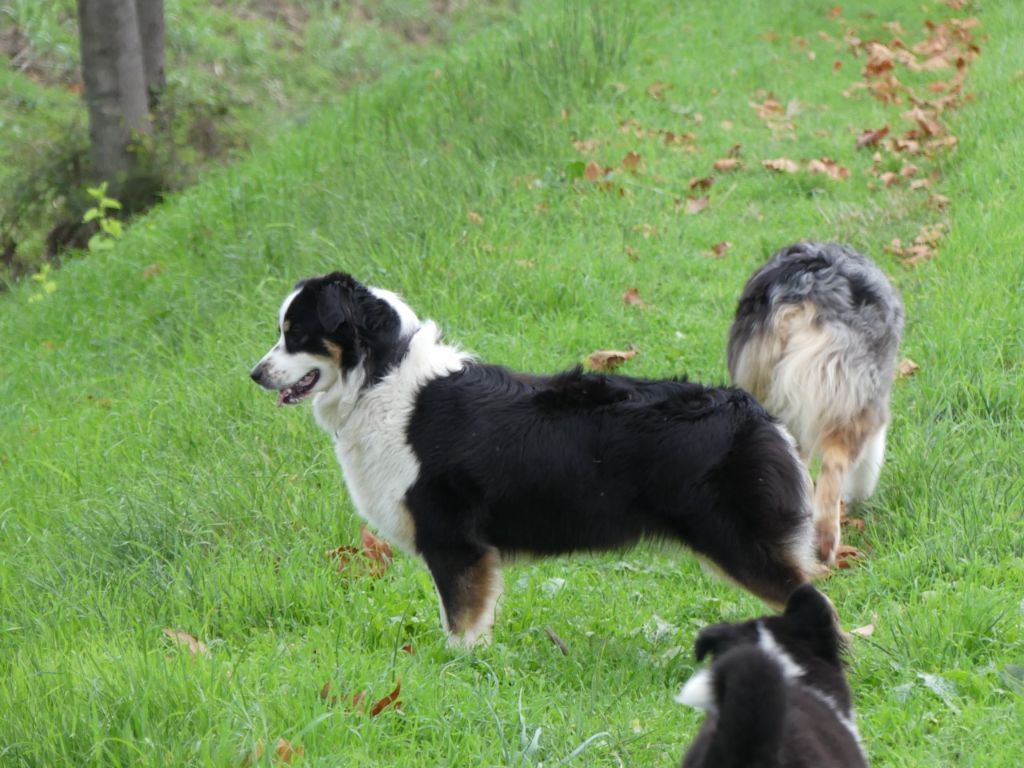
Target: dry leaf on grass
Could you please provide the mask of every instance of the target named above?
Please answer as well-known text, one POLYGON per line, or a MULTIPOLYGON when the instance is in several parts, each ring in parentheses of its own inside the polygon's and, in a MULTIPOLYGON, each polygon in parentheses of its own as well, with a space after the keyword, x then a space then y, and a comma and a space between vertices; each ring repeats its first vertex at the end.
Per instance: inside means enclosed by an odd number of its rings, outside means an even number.
POLYGON ((897 376, 900 378, 906 378, 914 376, 920 368, 920 365, 908 357, 901 360, 898 365, 897 370, 897 376))
POLYGON ((637 288, 633 287, 627 289, 623 295, 623 302, 628 306, 632 306, 640 308, 646 308, 646 304, 642 299, 637 288))
POLYGON ((590 160, 584 168, 584 177, 587 181, 596 182, 604 178, 604 171, 600 165, 594 160, 590 160))
POLYGON ((362 524, 360 531, 361 538, 363 545, 363 554, 372 562, 371 575, 381 576, 393 559, 393 553, 390 544, 384 540, 377 537, 362 524))
POLYGON ((705 177, 696 177, 691 179, 688 183, 688 188, 692 190, 708 190, 714 183, 714 178, 710 176, 705 177))
POLYGON ((723 257, 728 251, 732 247, 732 243, 728 241, 721 241, 711 246, 711 251, 714 257, 719 258, 723 257))
POLYGON ((889 125, 876 129, 866 129, 859 134, 856 141, 856 146, 858 149, 866 147, 874 147, 890 132, 889 125))
POLYGON ((582 154, 592 154, 598 147, 602 143, 601 140, 594 138, 583 140, 576 140, 572 142, 575 149, 582 154))
POLYGON ((716 160, 713 164, 714 170, 720 172, 731 172, 736 170, 741 167, 742 161, 738 158, 730 157, 716 160))
POLYGON ((642 163, 642 159, 641 155, 634 151, 629 151, 623 158, 620 165, 625 169, 631 171, 637 171, 640 167, 642 163))
POLYGON ((875 625, 871 623, 851 630, 850 629, 850 634, 866 638, 873 636, 875 629, 875 625))
POLYGON ((705 197, 692 198, 688 197, 686 200, 686 213, 689 215, 695 215, 704 211, 710 203, 709 198, 705 197))
POLYGON ((612 371, 624 362, 637 356, 638 352, 634 347, 623 351, 617 350, 598 350, 590 354, 587 359, 587 363, 590 368, 597 371, 612 371))
POLYGON ((243 757, 240 763, 240 768, 249 768, 258 763, 262 758, 265 751, 265 744, 262 739, 258 739, 255 743, 253 749, 247 752, 243 757))
POLYGON ((813 159, 808 162, 807 169, 811 174, 823 174, 835 180, 846 180, 850 173, 848 168, 838 165, 835 161, 830 158, 825 157, 820 159, 813 159))
POLYGON ((836 564, 839 569, 848 569, 856 562, 865 558, 866 554, 852 545, 841 544, 838 549, 836 557, 836 564))
POLYGON ((476 224, 483 224, 484 220, 482 216, 478 213, 474 211, 469 211, 467 214, 467 218, 469 222, 476 224))
POLYGON ((400 709, 402 703, 397 699, 400 692, 400 680, 396 679, 396 686, 392 692, 375 703, 370 710, 370 717, 377 717, 384 709, 393 704, 395 709, 400 709))
POLYGON ((799 171, 799 166, 795 161, 785 158, 762 160, 762 165, 765 169, 776 172, 793 174, 799 171))
POLYGON ((207 646, 192 635, 186 632, 169 628, 163 628, 162 633, 178 644, 188 648, 191 655, 210 655, 207 646))
POLYGON ((670 90, 673 86, 659 80, 652 83, 647 87, 646 91, 649 96, 656 100, 663 100, 665 91, 670 90))
POLYGON ((286 764, 291 764, 295 758, 304 755, 304 747, 301 745, 293 745, 284 738, 279 738, 275 748, 275 759, 286 764))
POLYGON ((362 524, 360 531, 362 549, 349 545, 343 545, 326 552, 327 557, 336 558, 338 562, 336 570, 343 573, 354 561, 357 556, 362 555, 362 559, 356 561, 367 565, 365 573, 372 577, 379 577, 383 575, 393 559, 393 553, 390 544, 386 541, 377 537, 362 524))

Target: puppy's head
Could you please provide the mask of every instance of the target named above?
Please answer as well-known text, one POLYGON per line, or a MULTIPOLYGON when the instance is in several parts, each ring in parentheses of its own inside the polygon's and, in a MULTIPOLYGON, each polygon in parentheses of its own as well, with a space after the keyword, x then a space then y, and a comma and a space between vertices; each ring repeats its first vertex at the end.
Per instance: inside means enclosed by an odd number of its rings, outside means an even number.
POLYGON ((695 645, 695 654, 699 661, 709 654, 716 658, 729 650, 744 644, 770 646, 805 669, 823 664, 841 669, 843 643, 834 608, 828 599, 808 583, 796 589, 788 599, 785 611, 781 616, 771 616, 741 623, 712 625, 699 632, 695 645))
POLYGON ((400 353, 403 332, 408 333, 416 315, 396 296, 388 292, 367 288, 345 273, 337 272, 300 281, 282 304, 278 314, 279 340, 251 371, 252 379, 265 388, 278 391, 278 405, 287 405, 297 403, 311 396, 354 381, 357 387, 377 380, 400 353))

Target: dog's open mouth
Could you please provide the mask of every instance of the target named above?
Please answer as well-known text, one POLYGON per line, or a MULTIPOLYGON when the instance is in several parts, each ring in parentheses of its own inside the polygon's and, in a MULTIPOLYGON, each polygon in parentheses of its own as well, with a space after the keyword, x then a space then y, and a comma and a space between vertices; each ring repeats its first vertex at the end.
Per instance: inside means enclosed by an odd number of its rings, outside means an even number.
POLYGON ((279 391, 277 402, 278 406, 288 405, 296 403, 308 396, 313 388, 319 380, 320 375, 318 370, 313 369, 294 384, 279 391))

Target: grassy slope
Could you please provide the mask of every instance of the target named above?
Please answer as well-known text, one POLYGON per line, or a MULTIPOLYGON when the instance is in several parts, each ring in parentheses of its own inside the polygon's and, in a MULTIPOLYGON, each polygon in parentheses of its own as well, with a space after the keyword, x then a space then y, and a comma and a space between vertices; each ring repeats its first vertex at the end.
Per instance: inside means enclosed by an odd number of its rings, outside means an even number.
MULTIPOLYGON (((113 252, 70 263, 57 277, 57 292, 34 304, 25 285, 0 302, 0 644, 0 754, 5 765, 239 765, 247 749, 284 737, 303 744, 310 765, 553 765, 592 735, 607 732, 570 764, 665 766, 677 761, 700 719, 669 700, 692 667, 688 648, 701 625, 756 615, 758 602, 704 576, 691 560, 651 550, 510 567, 495 646, 465 655, 445 649, 430 582, 421 566, 402 556, 380 581, 336 574, 323 551, 356 540, 358 528, 327 441, 303 411, 275 409, 244 374, 273 338, 273 309, 296 276, 338 267, 402 293, 425 315, 440 318, 450 336, 487 359, 540 371, 566 366, 597 347, 639 346, 629 373, 723 379, 725 330, 743 279, 774 247, 804 236, 844 238, 876 255, 904 293, 909 319, 905 349, 923 368, 896 387, 890 458, 858 543, 872 550, 867 563, 824 584, 849 627, 875 622, 875 635, 854 643, 851 673, 865 738, 875 765, 1017 765, 1024 703, 1005 666, 1024 663, 1021 443, 1022 207, 1021 49, 1012 36, 1024 20, 1010 0, 984 5, 988 42, 968 81, 978 99, 951 120, 961 146, 942 166, 941 190, 952 198, 951 231, 935 261, 907 270, 880 250, 893 235, 906 239, 937 215, 908 192, 869 188, 869 155, 854 151, 851 130, 899 121, 899 109, 840 95, 862 66, 835 38, 849 25, 869 40, 891 18, 916 31, 925 16, 950 16, 946 7, 876 1, 871 19, 848 3, 844 23, 826 17, 826 3, 802 2, 783 20, 766 1, 723 19, 698 5, 676 15, 648 3, 630 4, 635 31, 627 56, 580 41, 591 17, 561 14, 452 57, 438 78, 430 68, 387 80, 152 213, 113 252), (634 149, 646 163, 626 197, 559 181, 560 171, 579 157, 571 141, 599 138, 598 159, 609 166, 634 149), (748 170, 718 179, 706 213, 687 217, 672 202, 733 143, 743 143, 748 170), (801 103, 796 141, 774 139, 747 104, 760 87, 801 103), (852 168, 845 183, 764 173, 758 159, 827 155, 852 168), (320 689, 383 696, 401 677, 403 712, 369 718, 323 704, 320 689), (650 129, 696 132, 696 154, 620 132, 627 117, 650 129), (210 658, 191 658, 160 635, 164 626, 188 630, 210 644, 210 658), (627 286, 637 286, 650 309, 625 308, 619 297, 627 286), (572 652, 563 659, 541 631, 549 623, 572 652), (655 79, 674 85, 659 102, 644 91, 655 79), (721 239, 734 245, 721 261, 703 253, 721 239), (789 40, 806 37, 817 58, 789 40)), ((611 13, 600 29, 622 31, 622 18, 611 13)))
MULTIPOLYGON (((349 88, 426 57, 511 15, 514 5, 503 0, 454 5, 417 0, 369 0, 362 2, 271 0, 168 0, 166 4, 168 92, 163 100, 172 139, 162 136, 157 162, 170 188, 179 189, 195 182, 209 166, 240 156, 249 145, 306 120, 311 112, 325 104, 336 104, 349 88)), ((85 191, 65 187, 81 182, 81 171, 71 171, 86 160, 88 152, 88 125, 80 91, 76 2, 72 0, 10 0, 0 3, 0 41, 13 66, 0 65, 0 230, 17 240, 19 261, 29 267, 43 260, 43 238, 59 217, 72 215, 60 206, 67 197, 82 211, 85 191)), ((11 276, 0 270, 0 281, 11 276)))

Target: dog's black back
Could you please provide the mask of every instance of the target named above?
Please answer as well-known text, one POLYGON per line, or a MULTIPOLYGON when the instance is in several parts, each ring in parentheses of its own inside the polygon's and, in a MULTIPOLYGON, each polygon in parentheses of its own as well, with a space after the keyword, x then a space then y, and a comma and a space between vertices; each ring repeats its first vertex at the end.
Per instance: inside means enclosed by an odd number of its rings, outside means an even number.
POLYGON ((680 701, 709 709, 708 716, 683 762, 683 768, 862 768, 867 765, 855 727, 849 689, 843 672, 840 637, 829 602, 809 584, 793 592, 784 615, 740 624, 715 625, 702 631, 695 646, 698 659, 709 653, 714 656, 705 703, 697 701, 701 694, 687 693, 690 683, 680 696, 680 701))
POLYGON ((428 383, 421 391, 408 430, 410 443, 421 464, 419 480, 407 497, 416 520, 418 538, 462 532, 504 553, 555 554, 622 547, 642 537, 672 537, 710 558, 734 578, 778 605, 804 579, 796 562, 784 562, 808 524, 803 472, 784 434, 750 395, 740 389, 707 387, 683 381, 652 381, 571 371, 554 377, 523 376, 494 365, 469 365, 461 371, 428 383))

